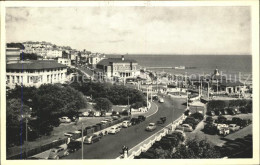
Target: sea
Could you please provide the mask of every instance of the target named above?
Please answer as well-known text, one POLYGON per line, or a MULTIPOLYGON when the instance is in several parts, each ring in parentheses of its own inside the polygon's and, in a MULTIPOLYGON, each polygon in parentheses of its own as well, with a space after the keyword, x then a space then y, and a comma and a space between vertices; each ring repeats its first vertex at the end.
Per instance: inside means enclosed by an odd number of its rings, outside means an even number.
MULTIPOLYGON (((158 55, 136 55, 138 54, 132 55, 128 54, 124 55, 125 59, 133 59, 137 61, 139 65, 143 68, 147 68, 148 70, 152 70, 155 72, 166 72, 175 75, 183 74, 190 75, 194 74, 201 75, 206 74, 210 75, 213 74, 216 67, 219 71, 219 72, 228 76, 234 79, 238 79, 239 77, 242 82, 248 83, 252 83, 252 55, 158 55), (180 66, 184 66, 191 69, 151 69, 148 67, 178 67, 180 66)), ((113 58, 118 57, 122 57, 118 55, 107 55, 108 58, 113 57, 113 58)))

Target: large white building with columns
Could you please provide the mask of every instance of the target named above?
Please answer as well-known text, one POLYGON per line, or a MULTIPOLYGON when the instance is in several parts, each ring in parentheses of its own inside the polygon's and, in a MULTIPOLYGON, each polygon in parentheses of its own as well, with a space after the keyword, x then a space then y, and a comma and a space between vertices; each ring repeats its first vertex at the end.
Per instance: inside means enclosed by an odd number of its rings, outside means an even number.
POLYGON ((44 60, 39 61, 35 60, 36 61, 31 60, 33 61, 24 61, 17 63, 7 64, 6 67, 6 85, 11 88, 14 88, 16 85, 31 86, 39 87, 40 85, 45 84, 64 83, 67 79, 67 66, 57 63, 56 61, 44 60))

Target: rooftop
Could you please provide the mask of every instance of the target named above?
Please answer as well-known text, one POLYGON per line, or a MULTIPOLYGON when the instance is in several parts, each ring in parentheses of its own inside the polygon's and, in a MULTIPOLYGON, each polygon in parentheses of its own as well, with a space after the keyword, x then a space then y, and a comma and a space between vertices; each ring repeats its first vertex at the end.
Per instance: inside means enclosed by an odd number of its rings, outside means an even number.
POLYGON ((230 87, 241 86, 245 85, 244 84, 238 81, 234 82, 229 81, 225 81, 220 84, 221 86, 230 87))
POLYGON ((29 61, 25 61, 18 63, 7 64, 6 67, 6 69, 12 69, 23 70, 21 69, 26 70, 32 70, 45 69, 62 68, 66 68, 66 66, 62 64, 60 64, 53 60, 54 61, 50 60, 33 60, 29 61))
POLYGON ((99 62, 98 65, 103 65, 107 66, 111 64, 109 63, 137 63, 137 61, 132 59, 126 59, 122 60, 122 58, 107 58, 109 59, 104 59, 99 62))

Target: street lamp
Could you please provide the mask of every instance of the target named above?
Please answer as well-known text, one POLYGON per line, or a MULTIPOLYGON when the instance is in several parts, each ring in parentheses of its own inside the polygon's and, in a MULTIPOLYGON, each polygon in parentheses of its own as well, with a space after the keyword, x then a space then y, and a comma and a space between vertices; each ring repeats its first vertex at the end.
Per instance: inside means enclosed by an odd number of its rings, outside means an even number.
POLYGON ((84 155, 83 146, 83 121, 81 124, 81 141, 82 155, 82 161, 83 159, 83 153, 84 155))
MULTIPOLYGON (((27 110, 26 113, 23 115, 22 113, 21 117, 24 118, 25 118, 25 122, 26 126, 25 125, 26 129, 26 135, 25 142, 26 140, 25 149, 25 154, 26 156, 25 157, 27 158, 28 153, 27 155, 28 141, 28 117, 29 119, 31 115, 27 113, 29 112, 27 110)), ((30 106, 30 111, 31 113, 32 109, 30 106)))

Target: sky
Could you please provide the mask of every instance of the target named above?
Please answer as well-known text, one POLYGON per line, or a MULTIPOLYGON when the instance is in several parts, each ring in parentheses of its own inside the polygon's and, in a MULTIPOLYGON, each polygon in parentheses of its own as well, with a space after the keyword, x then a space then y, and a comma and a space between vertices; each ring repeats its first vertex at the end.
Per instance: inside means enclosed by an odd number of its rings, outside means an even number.
POLYGON ((175 54, 223 54, 231 55, 251 54, 251 20, 250 7, 242 6, 239 7, 229 6, 213 6, 209 7, 205 6, 177 7, 147 7, 143 6, 139 7, 135 6, 114 7, 108 6, 94 7, 12 7, 6 8, 6 42, 43 41, 47 41, 60 46, 70 46, 73 48, 81 50, 85 49, 94 52, 109 54, 175 54))

